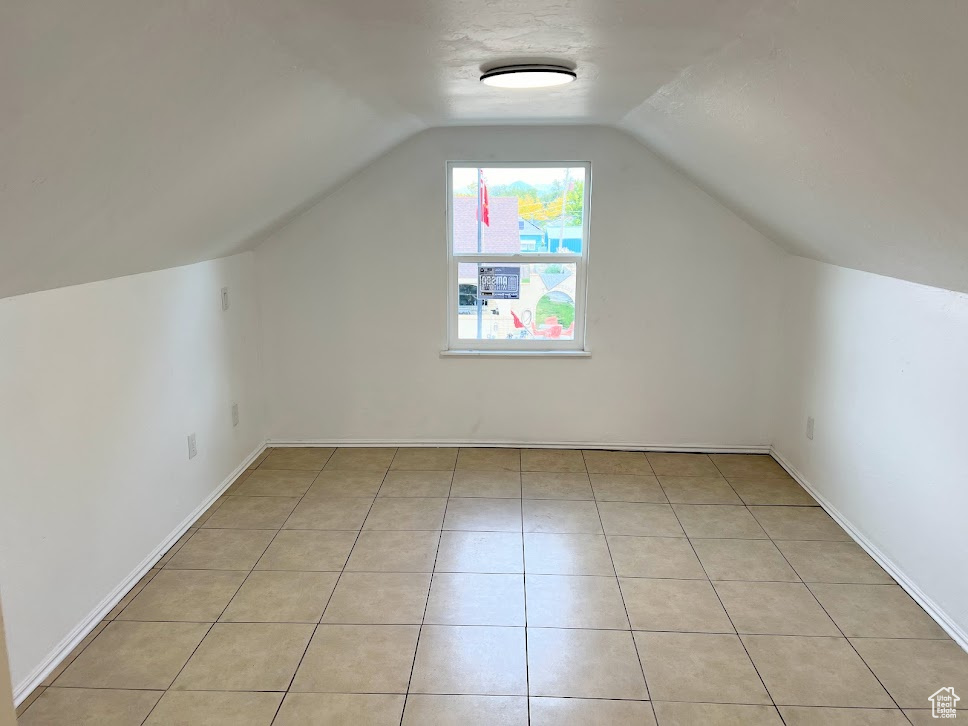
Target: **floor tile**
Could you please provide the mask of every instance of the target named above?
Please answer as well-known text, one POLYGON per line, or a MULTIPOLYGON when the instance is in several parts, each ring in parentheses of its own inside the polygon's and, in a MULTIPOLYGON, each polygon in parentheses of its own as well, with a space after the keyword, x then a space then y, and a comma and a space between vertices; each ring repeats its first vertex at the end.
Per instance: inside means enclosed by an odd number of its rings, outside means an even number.
POLYGON ((402 726, 528 726, 528 699, 522 696, 427 695, 423 694, 412 694, 407 699, 402 726))
POLYGON ((184 570, 164 570, 154 577, 142 591, 118 616, 118 620, 147 621, 158 621, 215 622, 243 583, 247 573, 238 571, 184 570))
POLYGON ((39 697, 46 690, 46 686, 41 685, 33 689, 17 706, 15 710, 15 715, 18 717, 22 715, 39 697))
POLYGON ((195 528, 200 528, 229 497, 224 494, 211 504, 207 510, 200 515, 192 525, 195 528))
POLYGON ((338 571, 342 569, 356 540, 357 533, 352 531, 293 530, 284 530, 279 532, 255 567, 256 570, 329 571, 338 571))
POLYGON ((338 578, 337 572, 253 571, 248 577, 220 618, 221 622, 317 623, 321 617, 338 578))
POLYGON ((809 587, 845 636, 852 637, 947 639, 949 635, 898 585, 832 584, 814 583, 809 587))
POLYGON ((272 530, 252 530, 215 529, 211 530, 199 530, 176 554, 166 565, 166 569, 250 570, 266 550, 276 533, 272 530))
POLYGON ((18 726, 51 726, 65 724, 73 726, 136 726, 142 723, 162 695, 161 691, 141 690, 120 690, 73 688, 47 688, 17 721, 18 726))
POLYGON ((103 619, 108 621, 116 619, 127 607, 143 590, 152 579, 163 570, 152 567, 121 599, 103 619))
POLYGON ((41 687, 47 687, 53 684, 54 682, 103 630, 110 622, 105 620, 97 624, 82 640, 51 672, 41 683, 41 687))
POLYGON ((450 498, 443 524, 444 529, 451 530, 482 531, 499 531, 520 532, 522 527, 521 501, 516 499, 490 498, 450 498))
POLYGON ((653 706, 660 726, 782 726, 783 722, 780 718, 775 707, 763 705, 751 705, 694 703, 654 702, 653 706))
POLYGON ((808 540, 851 541, 849 536, 823 509, 817 507, 770 506, 752 506, 750 511, 772 539, 777 540, 808 540))
POLYGON ((786 476, 786 472, 773 458, 768 455, 734 454, 710 454, 709 457, 724 476, 728 478, 774 478, 786 476))
POLYGON ((460 448, 455 469, 468 469, 480 471, 495 470, 521 471, 521 454, 519 449, 511 448, 460 448))
POLYGON ((653 700, 723 703, 770 704, 770 699, 737 635, 646 632, 637 631, 633 634, 653 700))
POLYGON ((284 529, 354 530, 361 529, 374 499, 360 497, 338 498, 307 497, 300 502, 283 525, 284 529))
POLYGON ((216 512, 201 526, 206 529, 276 529, 282 527, 300 499, 293 497, 263 497, 234 496, 228 498, 216 512))
POLYGON ((759 673, 777 705, 800 705, 877 708, 893 707, 893 702, 845 638, 755 635, 743 635, 742 639, 759 673))
POLYGON ((902 711, 912 725, 917 726, 934 726, 940 722, 934 717, 930 709, 905 709, 902 711))
POLYGON ((553 575, 534 575, 529 572, 526 581, 528 627, 611 629, 628 630, 630 626, 616 577, 553 575))
POLYGON ((389 468, 397 450, 393 448, 369 447, 353 447, 345 448, 341 447, 337 449, 325 465, 324 470, 363 471, 380 471, 384 472, 389 468))
POLYGON ((893 584, 893 579, 861 548, 853 542, 807 541, 780 541, 776 544, 804 582, 846 583, 893 584))
POLYGON ((156 568, 163 568, 191 538, 198 530, 197 528, 193 526, 186 531, 165 554, 154 566, 156 568))
POLYGON ((421 631, 410 688, 410 693, 518 695, 527 695, 527 684, 525 646, 525 629, 516 627, 447 626, 425 625, 421 631))
POLYGON ((521 473, 516 471, 489 471, 457 470, 454 474, 450 497, 512 498, 521 498, 521 473))
POLYGON ((588 475, 583 473, 535 472, 522 472, 522 490, 524 498, 541 499, 590 500, 594 499, 588 475))
POLYGON ((653 473, 645 454, 641 452, 594 450, 582 450, 587 472, 591 474, 618 474, 649 475, 653 473))
POLYGON ((952 687, 959 696, 968 692, 968 654, 952 641, 928 640, 851 638, 851 643, 901 708, 921 708, 928 704, 927 698, 941 687, 952 687))
POLYGON ((788 477, 778 478, 755 479, 733 478, 727 480, 746 505, 784 505, 819 506, 815 500, 794 480, 788 477))
POLYGON ((667 503, 667 499, 655 476, 648 475, 608 474, 589 474, 590 480, 595 498, 599 501, 614 501, 637 502, 667 503))
POLYGON ((680 453, 648 452, 646 456, 655 474, 659 476, 686 477, 719 477, 721 473, 706 454, 680 453))
POLYGON ((432 572, 440 533, 428 531, 392 531, 370 530, 361 533, 346 565, 346 571, 411 572, 432 572))
POLYGON ((413 470, 397 471, 391 470, 385 478, 378 495, 380 497, 449 497, 453 471, 423 471, 413 470))
POLYGON ((804 584, 792 582, 713 582, 715 587, 738 633, 759 634, 817 636, 840 636, 840 632, 804 584))
POLYGON ((599 502, 598 507, 605 533, 611 535, 660 536, 666 537, 683 536, 683 531, 671 506, 666 504, 616 502, 599 502))
POLYGON ((387 497, 377 499, 371 508, 363 526, 363 530, 439 530, 443 523, 445 510, 448 500, 444 498, 387 497))
POLYGON ((684 538, 609 536, 608 542, 616 572, 621 577, 671 578, 686 579, 706 579, 706 575, 689 541, 684 538))
POLYGON ((259 466, 260 470, 306 470, 318 472, 322 469, 335 451, 333 447, 279 447, 273 449, 259 466))
POLYGON ((455 467, 458 451, 457 447, 404 447, 398 448, 390 466, 391 470, 410 470, 423 471, 442 470, 453 471, 455 467))
POLYGON ((530 701, 531 726, 655 726, 656 722, 652 710, 651 704, 644 701, 631 701, 544 697, 532 697, 530 701))
POLYGON ((420 624, 424 613, 431 577, 429 573, 387 573, 343 572, 322 619, 323 623, 364 624, 420 624))
POLYGON ((614 575, 614 570, 604 535, 583 534, 528 533, 524 537, 524 557, 528 574, 595 575, 605 576, 614 575))
POLYGON ((586 472, 584 460, 581 451, 568 449, 521 449, 521 471, 556 472, 575 472, 582 473, 586 472))
POLYGON ((439 572, 434 574, 424 622, 429 624, 448 625, 482 625, 525 626, 525 604, 523 575, 511 574, 444 573, 439 572))
POLYGON ((83 651, 53 684, 58 687, 141 689, 167 689, 211 626, 207 624, 183 623, 128 622, 114 621, 83 651))
POLYGON ((750 539, 768 539, 767 535, 745 506, 686 504, 676 504, 672 506, 684 530, 689 538, 727 538, 750 539))
POLYGON ((444 531, 441 535, 435 567, 435 572, 520 573, 524 571, 522 552, 522 537, 521 533, 444 531))
POLYGON ((370 726, 399 726, 405 699, 405 695, 371 694, 304 693, 290 693, 286 695, 281 708, 272 726, 370 726))
POLYGON ((779 709, 787 726, 910 726, 901 710, 895 709, 826 708, 818 707, 782 706, 779 709))
POLYGON ((189 724, 195 726, 271 726, 282 698, 283 693, 235 692, 204 692, 168 691, 154 709, 144 726, 170 726, 174 724, 189 724))
POLYGON ((532 500, 524 499, 523 504, 524 532, 569 533, 579 533, 602 534, 602 527, 598 509, 594 501, 532 500))
POLYGON ((308 491, 316 477, 317 471, 268 470, 260 469, 251 473, 231 494, 239 496, 262 496, 301 497, 308 491))
POLYGON ((385 472, 381 470, 373 471, 346 471, 325 469, 318 476, 306 494, 306 498, 325 497, 376 497, 385 477, 385 472))
POLYGON ((777 581, 797 582, 799 579, 772 541, 766 540, 717 539, 696 539, 691 542, 710 580, 777 581))
POLYGON ((527 635, 530 691, 533 696, 547 696, 643 700, 649 697, 637 657, 631 633, 627 631, 529 628, 527 635))
POLYGON ((324 624, 318 627, 299 668, 290 690, 294 692, 370 693, 406 693, 420 628, 415 625, 346 625, 324 624))
POLYGON ((729 505, 742 505, 743 503, 725 479, 718 476, 658 476, 660 483, 669 501, 673 503, 688 504, 729 505))
POLYGON ((272 447, 266 447, 253 461, 249 466, 249 469, 254 469, 261 465, 269 455, 273 452, 274 448, 272 447))
POLYGON ((638 630, 690 632, 733 633, 733 627, 716 594, 709 582, 701 580, 622 578, 620 583, 632 629, 638 630))
POLYGON ((287 689, 312 635, 315 626, 306 624, 248 623, 218 623, 214 625, 172 685, 172 690, 283 691, 287 689))

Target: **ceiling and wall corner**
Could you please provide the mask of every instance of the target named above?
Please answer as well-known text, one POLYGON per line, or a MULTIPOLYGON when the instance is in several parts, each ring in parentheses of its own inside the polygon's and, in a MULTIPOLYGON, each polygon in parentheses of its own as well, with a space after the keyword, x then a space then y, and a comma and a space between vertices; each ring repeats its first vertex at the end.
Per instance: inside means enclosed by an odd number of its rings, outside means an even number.
POLYGON ((426 127, 468 124, 603 124, 626 129, 795 255, 947 288, 968 291, 966 176, 968 150, 961 133, 968 106, 960 74, 968 64, 968 5, 958 0, 913 3, 908 0, 649 0, 645 1, 427 0, 216 0, 164 3, 122 0, 48 1, 0 5, 0 297, 195 262, 252 248, 270 232, 397 143, 426 127), (481 86, 477 80, 482 65, 511 60, 567 61, 578 66, 579 80, 561 89, 521 94, 481 86))

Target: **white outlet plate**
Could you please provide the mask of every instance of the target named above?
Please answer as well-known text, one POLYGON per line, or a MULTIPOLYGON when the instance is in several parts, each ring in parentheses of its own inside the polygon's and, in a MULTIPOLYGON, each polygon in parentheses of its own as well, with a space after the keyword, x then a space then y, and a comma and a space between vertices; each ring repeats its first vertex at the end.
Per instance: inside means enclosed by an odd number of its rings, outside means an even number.
POLYGON ((239 422, 239 407, 237 403, 233 403, 232 408, 232 417, 233 427, 238 426, 239 422))
POLYGON ((228 287, 221 287, 221 306, 223 311, 227 311, 229 308, 229 294, 228 287))
POLYGON ((813 417, 808 417, 806 425, 806 436, 809 440, 813 440, 814 436, 815 422, 813 417))
POLYGON ((189 459, 194 458, 197 454, 196 435, 197 434, 193 433, 188 436, 188 449, 189 459))

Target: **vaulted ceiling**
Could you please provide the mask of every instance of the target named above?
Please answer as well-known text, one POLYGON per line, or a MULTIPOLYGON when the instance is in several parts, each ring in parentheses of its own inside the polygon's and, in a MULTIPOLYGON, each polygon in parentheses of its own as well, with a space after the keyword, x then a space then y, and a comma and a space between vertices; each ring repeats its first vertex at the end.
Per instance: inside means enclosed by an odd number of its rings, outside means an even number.
POLYGON ((253 246, 262 236, 404 138, 426 127, 457 124, 592 123, 620 126, 637 137, 790 251, 817 259, 959 290, 968 290, 968 205, 964 205, 968 151, 961 132, 968 105, 960 74, 967 65, 968 2, 946 0, 460 0, 34 0, 0 3, 0 297, 214 258, 253 246), (476 81, 482 66, 505 60, 560 60, 576 64, 580 80, 563 89, 521 94, 483 87, 476 81))

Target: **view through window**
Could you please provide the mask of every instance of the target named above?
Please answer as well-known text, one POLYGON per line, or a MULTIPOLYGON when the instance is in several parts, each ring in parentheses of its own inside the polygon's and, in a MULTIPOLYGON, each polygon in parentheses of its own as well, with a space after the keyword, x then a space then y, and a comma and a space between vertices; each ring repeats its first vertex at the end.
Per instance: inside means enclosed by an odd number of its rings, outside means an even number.
POLYGON ((571 162, 558 165, 525 163, 493 165, 454 163, 449 165, 450 348, 455 349, 581 349, 584 338, 584 264, 587 254, 588 164, 571 162))

